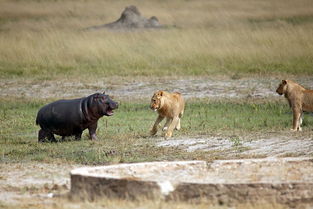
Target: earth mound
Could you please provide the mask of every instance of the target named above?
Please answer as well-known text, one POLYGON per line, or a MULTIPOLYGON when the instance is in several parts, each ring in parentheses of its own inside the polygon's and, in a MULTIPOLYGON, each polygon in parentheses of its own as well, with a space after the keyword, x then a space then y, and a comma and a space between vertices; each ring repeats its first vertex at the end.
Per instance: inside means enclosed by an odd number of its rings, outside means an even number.
POLYGON ((136 29, 155 28, 159 28, 163 27, 161 26, 157 17, 153 16, 148 19, 142 16, 136 6, 132 5, 127 7, 126 7, 122 13, 119 19, 111 23, 106 24, 97 26, 94 26, 87 28, 88 30, 93 29, 102 29, 104 28, 116 30, 127 30, 136 29))

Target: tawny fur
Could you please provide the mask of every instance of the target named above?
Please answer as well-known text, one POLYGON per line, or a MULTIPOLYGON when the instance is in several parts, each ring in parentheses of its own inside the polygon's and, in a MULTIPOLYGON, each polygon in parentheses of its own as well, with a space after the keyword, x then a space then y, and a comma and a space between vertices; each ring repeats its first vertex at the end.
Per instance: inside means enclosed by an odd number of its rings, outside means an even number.
POLYGON ((165 118, 166 118, 166 122, 163 128, 164 131, 166 131, 165 136, 165 138, 168 138, 172 136, 173 132, 174 129, 178 130, 181 128, 180 124, 180 120, 183 115, 184 111, 184 107, 185 105, 184 100, 181 94, 177 92, 173 93, 169 93, 165 91, 159 91, 155 92, 151 99, 151 103, 150 105, 151 109, 152 109, 158 113, 158 118, 157 118, 151 131, 150 130, 151 135, 155 135, 157 132, 159 123, 165 118))
POLYGON ((282 81, 276 91, 279 95, 284 95, 288 102, 293 112, 293 126, 291 130, 294 131, 300 131, 302 130, 301 125, 302 123, 303 111, 309 112, 313 112, 313 90, 310 90, 306 89, 300 85, 290 80, 282 80, 282 81))

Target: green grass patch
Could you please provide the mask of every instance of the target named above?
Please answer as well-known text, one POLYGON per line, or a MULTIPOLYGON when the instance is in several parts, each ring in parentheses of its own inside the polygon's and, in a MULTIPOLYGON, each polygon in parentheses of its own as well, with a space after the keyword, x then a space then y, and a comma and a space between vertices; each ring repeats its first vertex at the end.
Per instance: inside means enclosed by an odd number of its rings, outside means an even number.
MULTIPOLYGON (((120 107, 112 117, 104 117, 99 120, 98 131, 98 141, 89 141, 87 129, 84 133, 81 141, 75 141, 70 138, 66 141, 61 143, 37 143, 37 134, 39 127, 35 125, 35 120, 38 109, 49 101, 24 101, 2 100, 0 103, 1 128, 0 133, 0 161, 5 162, 28 161, 38 161, 49 162, 60 161, 87 164, 100 164, 126 162, 135 162, 163 160, 207 159, 214 156, 207 152, 195 152, 191 154, 176 147, 169 148, 159 147, 155 147, 155 140, 160 138, 149 136, 149 131, 152 126, 157 115, 149 109, 148 104, 138 103, 122 103, 120 107)), ((292 116, 289 106, 274 102, 255 103, 243 102, 232 102, 201 101, 197 102, 188 102, 186 108, 184 117, 182 119, 182 130, 174 132, 174 136, 190 136, 223 134, 228 135, 239 132, 242 133, 265 132, 289 129, 291 125, 291 120, 292 116)), ((308 125, 313 124, 313 117, 306 116, 304 122, 304 128, 308 125)), ((239 139, 233 137, 234 144, 240 145, 239 139)), ((57 135, 57 139, 62 138, 57 135)), ((160 136, 161 132, 157 134, 160 136)))

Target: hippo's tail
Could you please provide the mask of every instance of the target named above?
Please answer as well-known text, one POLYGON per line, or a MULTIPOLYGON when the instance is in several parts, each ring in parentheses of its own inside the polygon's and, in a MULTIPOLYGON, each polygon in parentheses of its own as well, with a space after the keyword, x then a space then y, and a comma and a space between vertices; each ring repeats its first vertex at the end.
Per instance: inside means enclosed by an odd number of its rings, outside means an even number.
POLYGON ((40 116, 38 112, 36 119, 36 125, 40 125, 40 116))

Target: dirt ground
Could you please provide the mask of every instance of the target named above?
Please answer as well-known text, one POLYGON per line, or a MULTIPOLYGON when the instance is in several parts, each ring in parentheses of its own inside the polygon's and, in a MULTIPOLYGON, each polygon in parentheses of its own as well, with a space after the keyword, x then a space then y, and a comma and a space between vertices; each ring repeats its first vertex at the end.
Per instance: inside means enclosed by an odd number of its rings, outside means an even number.
POLYGON ((313 155, 313 140, 309 135, 305 136, 299 136, 291 134, 287 137, 285 132, 280 135, 276 133, 261 136, 254 136, 253 139, 254 140, 244 139, 238 141, 230 138, 220 137, 198 137, 192 138, 188 137, 174 138, 169 140, 165 140, 157 142, 157 145, 163 147, 175 147, 179 146, 189 152, 199 150, 215 152, 221 152, 224 157, 231 159, 239 155, 242 156, 269 157, 281 157, 300 156, 304 157, 313 155))
POLYGON ((79 166, 60 164, 30 163, 1 163, 0 166, 0 208, 11 205, 14 209, 16 205, 28 207, 34 207, 37 205, 49 205, 53 204, 52 198, 57 196, 66 194, 69 190, 70 186, 69 171, 79 166))
MULTIPOLYGON (((154 92, 161 89, 174 92, 175 91, 181 92, 186 99, 199 98, 210 98, 208 99, 225 98, 231 99, 251 97, 252 98, 270 98, 278 96, 275 91, 281 79, 277 78, 249 78, 233 79, 228 77, 210 78, 191 77, 189 78, 178 78, 173 81, 173 78, 129 78, 104 78, 98 81, 80 80, 64 80, 42 81, 27 79, 0 79, 0 97, 18 97, 22 96, 26 98, 59 98, 80 97, 95 93, 96 91, 101 92, 105 91, 107 94, 112 95, 120 100, 146 99, 150 100, 150 98, 154 92)), ((313 89, 313 77, 303 77, 294 79, 307 88, 313 89)))
MULTIPOLYGON (((206 98, 210 99, 227 98, 235 99, 238 98, 258 98, 269 99, 278 97, 275 91, 281 79, 273 78, 266 78, 262 79, 246 78, 237 79, 227 78, 214 79, 210 78, 179 78, 174 82, 171 78, 159 79, 154 79, 140 78, 136 79, 119 78, 115 79, 105 79, 97 82, 81 81, 64 81, 66 80, 37 82, 36 80, 26 80, 18 79, 6 80, 4 79, 0 80, 0 97, 18 97, 22 96, 28 98, 64 98, 85 96, 93 93, 97 91, 101 92, 105 90, 107 94, 113 95, 120 100, 128 101, 136 95, 136 98, 149 101, 153 92, 159 89, 171 91, 179 91, 188 99, 206 98)), ((38 163, 24 163, 0 163, 0 208, 18 204, 19 205, 24 202, 25 207, 36 207, 39 205, 53 205, 55 201, 53 197, 68 193, 70 186, 69 172, 74 168, 79 167, 79 165, 52 164, 38 163)), ((301 157, 312 156, 313 152, 313 143, 311 131, 305 131, 300 135, 289 133, 268 133, 258 136, 248 136, 238 141, 216 136, 210 136, 206 137, 202 136, 173 138, 170 140, 157 139, 157 146, 178 146, 190 152, 197 150, 214 151, 220 151, 222 155, 230 159, 238 154, 260 157, 301 157)), ((304 77, 295 79, 308 88, 313 88, 313 77, 304 77)))

